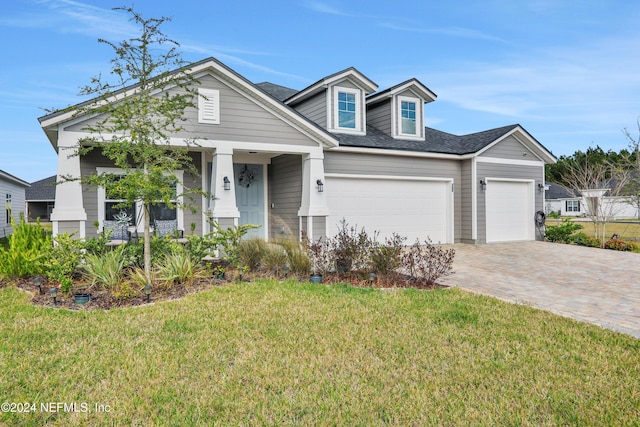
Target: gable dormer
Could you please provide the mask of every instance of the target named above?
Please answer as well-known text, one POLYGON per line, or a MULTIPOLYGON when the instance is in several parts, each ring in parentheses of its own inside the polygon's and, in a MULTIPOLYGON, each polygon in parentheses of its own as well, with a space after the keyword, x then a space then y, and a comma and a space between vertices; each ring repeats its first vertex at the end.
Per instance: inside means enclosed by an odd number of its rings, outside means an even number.
POLYGON ((366 99, 366 104, 369 124, 381 130, 396 139, 425 141, 424 113, 424 105, 435 100, 437 96, 417 79, 411 79, 393 87, 372 95, 366 99))
POLYGON ((285 100, 285 104, 289 105, 330 132, 362 135, 366 134, 366 112, 365 97, 377 89, 377 85, 357 70, 352 67, 322 79, 285 100))

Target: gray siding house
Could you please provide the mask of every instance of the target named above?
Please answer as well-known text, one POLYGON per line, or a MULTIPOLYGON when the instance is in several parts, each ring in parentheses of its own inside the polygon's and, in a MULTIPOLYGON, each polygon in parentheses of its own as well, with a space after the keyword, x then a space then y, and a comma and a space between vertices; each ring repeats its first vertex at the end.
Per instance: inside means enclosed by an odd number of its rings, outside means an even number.
POLYGON ((0 238, 6 237, 7 235, 11 234, 13 230, 11 220, 19 221, 20 215, 25 213, 25 189, 29 187, 28 183, 10 174, 0 170, 0 196, 3 203, 0 209, 0 238))
MULTIPOLYGON (((544 164, 555 162, 555 157, 522 127, 516 124, 459 137, 424 126, 424 119, 437 95, 415 78, 383 90, 355 68, 348 68, 321 79, 301 91, 266 82, 254 84, 211 57, 188 67, 199 82, 198 106, 185 112, 186 131, 172 137, 171 144, 185 146, 185 138, 195 138, 197 145, 190 148, 199 177, 178 171, 180 191, 194 186, 210 191, 214 197, 198 199, 199 212, 179 209, 165 214, 177 220, 180 228, 201 234, 209 232, 208 217, 225 226, 248 223, 261 225, 253 234, 268 239, 286 235, 307 235, 313 239, 335 234, 341 220, 378 233, 381 240, 396 232, 412 240, 429 238, 436 243, 479 243, 535 240, 534 212, 544 209, 544 164)), ((86 188, 75 181, 58 185, 52 215, 54 233, 78 231, 80 237, 95 236, 112 213, 104 189, 86 188)), ((40 117, 41 126, 58 154, 58 176, 73 176, 118 171, 97 151, 83 157, 68 156, 80 138, 87 136, 86 127, 94 118, 74 115, 73 109, 40 117)))
POLYGON ((52 211, 55 204, 56 182, 56 175, 44 179, 30 183, 30 187, 26 189, 26 206, 27 218, 32 222, 38 220, 45 222, 49 222, 52 211))

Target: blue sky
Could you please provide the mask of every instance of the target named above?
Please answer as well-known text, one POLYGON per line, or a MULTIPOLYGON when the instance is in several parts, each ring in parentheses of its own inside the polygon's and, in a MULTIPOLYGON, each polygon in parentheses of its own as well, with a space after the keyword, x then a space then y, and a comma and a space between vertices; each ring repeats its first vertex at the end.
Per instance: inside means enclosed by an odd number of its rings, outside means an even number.
MULTIPOLYGON (((640 107, 640 2, 621 0, 553 0, 419 1, 350 0, 194 1, 138 0, 134 7, 146 17, 170 16, 172 20, 163 27, 166 34, 180 43, 184 59, 194 61, 214 56, 253 82, 269 81, 299 90, 327 75, 353 65, 383 89, 415 76, 439 96, 425 108, 425 125, 450 133, 466 134, 518 122, 558 157, 595 145, 618 151, 628 145, 622 130, 627 127, 636 136, 640 107)), ((0 23, 3 65, 0 69, 0 169, 31 182, 56 173, 56 155, 36 120, 45 113, 42 108, 61 108, 81 101, 78 90, 95 75, 108 73, 112 50, 97 41, 98 36, 115 42, 133 36, 135 29, 123 14, 110 9, 131 3, 81 0, 12 0, 4 3, 0 23)))

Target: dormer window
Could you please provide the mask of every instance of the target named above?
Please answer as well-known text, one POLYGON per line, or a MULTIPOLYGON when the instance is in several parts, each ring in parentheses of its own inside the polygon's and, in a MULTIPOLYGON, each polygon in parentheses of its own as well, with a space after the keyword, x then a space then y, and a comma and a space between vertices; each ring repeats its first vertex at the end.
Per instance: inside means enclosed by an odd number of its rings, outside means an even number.
POLYGON ((331 130, 339 132, 350 133, 361 133, 363 130, 363 125, 364 119, 362 115, 364 98, 362 91, 358 89, 338 86, 334 86, 332 90, 332 123, 331 130))
POLYGON ((416 135, 416 103, 411 101, 401 101, 401 134, 416 135))
POLYGON ((423 102, 418 98, 403 96, 398 96, 396 103, 396 127, 397 137, 410 139, 423 138, 422 111, 422 106, 423 102))
POLYGON ((338 94, 338 128, 356 129, 356 94, 351 92, 339 91, 338 94))

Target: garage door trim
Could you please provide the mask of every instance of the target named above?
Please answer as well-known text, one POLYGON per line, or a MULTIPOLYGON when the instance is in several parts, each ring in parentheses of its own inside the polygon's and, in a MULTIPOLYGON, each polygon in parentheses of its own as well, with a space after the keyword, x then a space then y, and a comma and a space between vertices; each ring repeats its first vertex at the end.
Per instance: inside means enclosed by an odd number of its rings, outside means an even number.
MULTIPOLYGON (((447 228, 446 232, 448 243, 453 243, 455 238, 455 231, 454 186, 454 178, 433 177, 413 176, 381 175, 361 174, 325 173, 325 178, 361 179, 378 180, 409 181, 438 182, 450 184, 451 191, 447 191, 447 198, 446 203, 448 204, 447 208, 449 211, 446 219, 447 221, 447 228)), ((329 228, 329 222, 325 225, 329 228)))
MULTIPOLYGON (((527 240, 535 240, 535 231, 533 225, 533 219, 535 211, 535 180, 533 179, 500 178, 494 177, 486 177, 485 180, 487 187, 491 186, 491 182, 508 182, 528 184, 528 191, 529 193, 527 210, 530 214, 530 218, 527 219, 527 240)), ((488 233, 488 216, 489 204, 485 198, 485 237, 488 233)), ((486 238, 487 243, 493 242, 486 238)))

